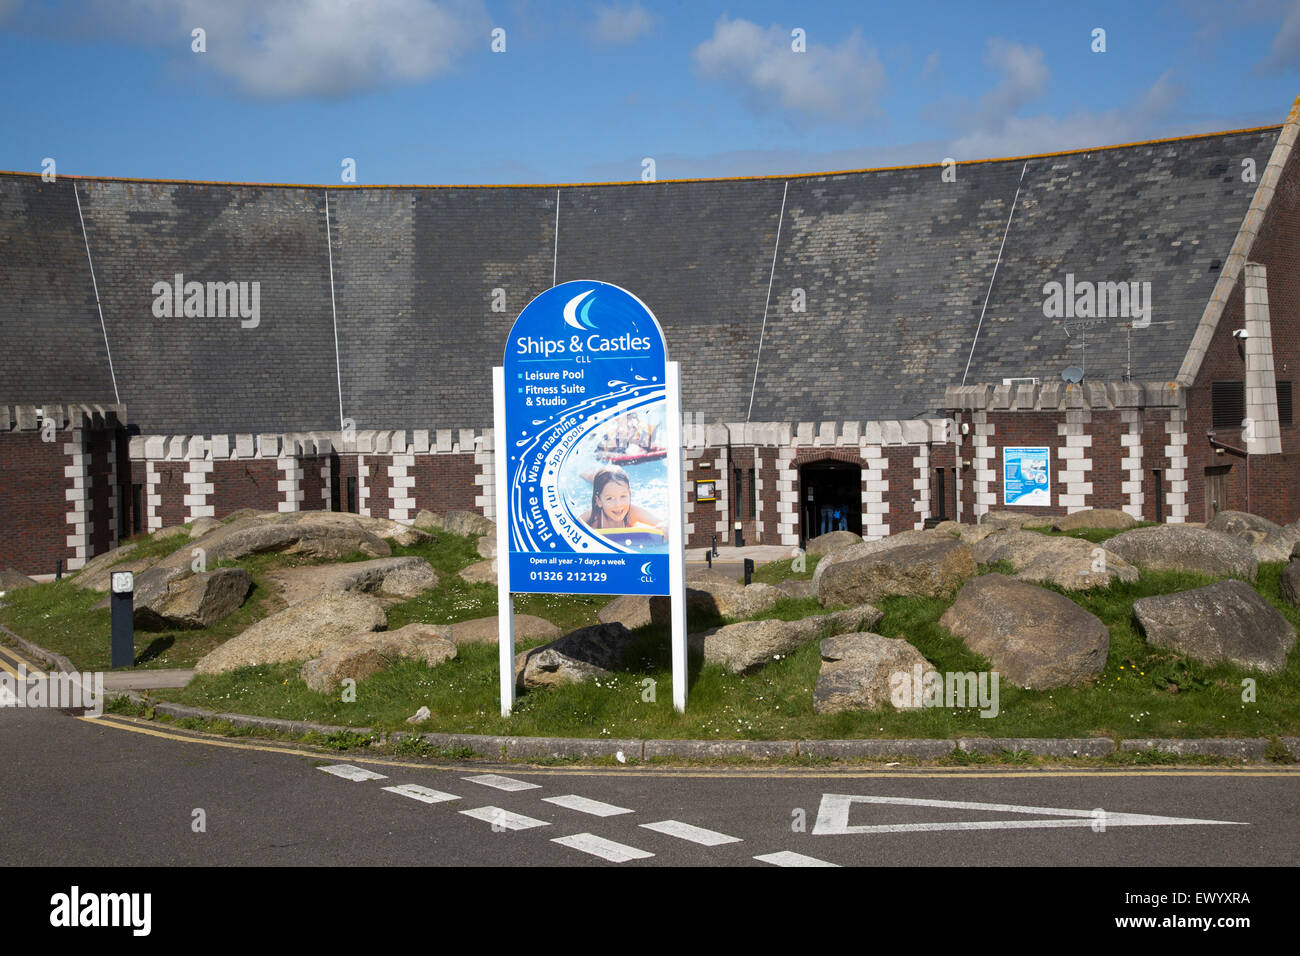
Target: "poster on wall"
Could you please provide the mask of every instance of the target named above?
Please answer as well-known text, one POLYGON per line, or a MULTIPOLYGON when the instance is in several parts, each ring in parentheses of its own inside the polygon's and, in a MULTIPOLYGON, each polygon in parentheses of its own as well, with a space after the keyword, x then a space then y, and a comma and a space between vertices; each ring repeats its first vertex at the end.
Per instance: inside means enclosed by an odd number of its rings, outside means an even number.
POLYGON ((566 282, 542 293, 524 308, 511 330, 504 355, 506 472, 510 590, 516 592, 669 595, 668 524, 677 510, 670 506, 665 342, 658 320, 636 296, 615 285, 592 280, 566 282))
POLYGON ((1003 452, 1003 504, 1007 506, 1051 506, 1050 453, 1047 447, 1004 447, 1003 452))

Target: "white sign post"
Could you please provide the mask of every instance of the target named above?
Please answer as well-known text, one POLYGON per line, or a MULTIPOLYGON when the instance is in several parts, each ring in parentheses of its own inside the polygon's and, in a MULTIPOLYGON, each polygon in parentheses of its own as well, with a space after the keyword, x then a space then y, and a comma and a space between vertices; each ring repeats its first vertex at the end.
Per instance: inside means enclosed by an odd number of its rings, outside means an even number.
POLYGON ((680 365, 668 361, 662 329, 646 305, 624 289, 596 280, 578 280, 548 289, 529 303, 510 330, 502 366, 494 369, 494 462, 501 715, 511 714, 516 692, 512 592, 663 596, 670 597, 673 706, 683 713, 688 692, 680 365))
POLYGON ((499 654, 501 716, 510 716, 515 698, 514 648, 514 613, 510 587, 509 555, 509 499, 507 493, 507 434, 505 424, 505 400, 504 367, 494 367, 493 372, 494 416, 494 476, 497 558, 499 654))

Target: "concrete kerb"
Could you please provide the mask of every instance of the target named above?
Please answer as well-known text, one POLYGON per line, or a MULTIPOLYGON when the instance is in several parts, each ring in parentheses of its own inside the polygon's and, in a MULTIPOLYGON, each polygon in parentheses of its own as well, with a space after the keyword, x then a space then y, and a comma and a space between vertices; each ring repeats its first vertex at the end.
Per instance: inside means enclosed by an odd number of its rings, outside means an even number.
MULTIPOLYGON (((1116 753, 1116 744, 1109 738, 1001 738, 808 740, 793 741, 592 739, 405 732, 383 733, 368 729, 209 711, 176 703, 147 701, 133 691, 124 695, 138 704, 150 704, 156 712, 176 718, 225 721, 230 724, 299 734, 351 733, 374 738, 372 745, 400 742, 413 737, 445 751, 470 751, 474 756, 514 760, 610 758, 622 753, 625 760, 645 761, 654 758, 699 759, 747 758, 754 760, 800 757, 846 760, 903 757, 938 760, 955 751, 994 756, 1004 752, 1026 752, 1034 756, 1065 758, 1077 757, 1096 758, 1116 753)), ((1119 749, 1126 752, 1154 751, 1182 756, 1210 756, 1256 762, 1266 761, 1267 738, 1147 739, 1122 740, 1119 749)), ((1300 760, 1300 738, 1280 738, 1295 759, 1300 760)))
POLYGON ((77 673, 77 670, 68 658, 58 654, 50 652, 20 636, 6 627, 0 624, 0 631, 16 644, 23 652, 37 658, 46 663, 47 666, 64 673, 77 673))
MULTIPOLYGON (((1238 757, 1247 761, 1263 761, 1269 741, 1261 738, 1247 739, 1214 738, 1202 739, 1161 739, 1149 738, 1125 740, 1121 742, 1121 750, 1128 752, 1154 751, 1182 756, 1193 755, 1231 758, 1238 757)), ((1294 747, 1288 747, 1294 757, 1300 757, 1300 752, 1294 747)))

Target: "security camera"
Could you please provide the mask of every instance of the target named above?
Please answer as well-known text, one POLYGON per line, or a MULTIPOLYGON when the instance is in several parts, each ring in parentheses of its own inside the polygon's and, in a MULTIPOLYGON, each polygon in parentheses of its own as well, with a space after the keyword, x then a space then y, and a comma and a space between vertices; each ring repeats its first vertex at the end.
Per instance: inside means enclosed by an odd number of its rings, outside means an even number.
POLYGON ((961 433, 964 435, 969 434, 969 424, 963 422, 961 425, 961 433))
POLYGON ((1233 331, 1232 335, 1237 338, 1244 339, 1248 338, 1248 330, 1244 329, 1238 329, 1233 331))

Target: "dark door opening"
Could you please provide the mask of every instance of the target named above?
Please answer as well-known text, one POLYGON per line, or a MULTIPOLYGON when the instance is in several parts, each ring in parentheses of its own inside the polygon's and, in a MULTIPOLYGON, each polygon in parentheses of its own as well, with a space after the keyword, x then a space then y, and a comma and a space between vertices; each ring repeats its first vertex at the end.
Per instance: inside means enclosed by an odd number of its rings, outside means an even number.
POLYGON ((846 530, 858 534, 862 534, 862 490, 860 466, 840 461, 821 461, 803 465, 800 469, 800 538, 802 542, 834 530, 846 530))

